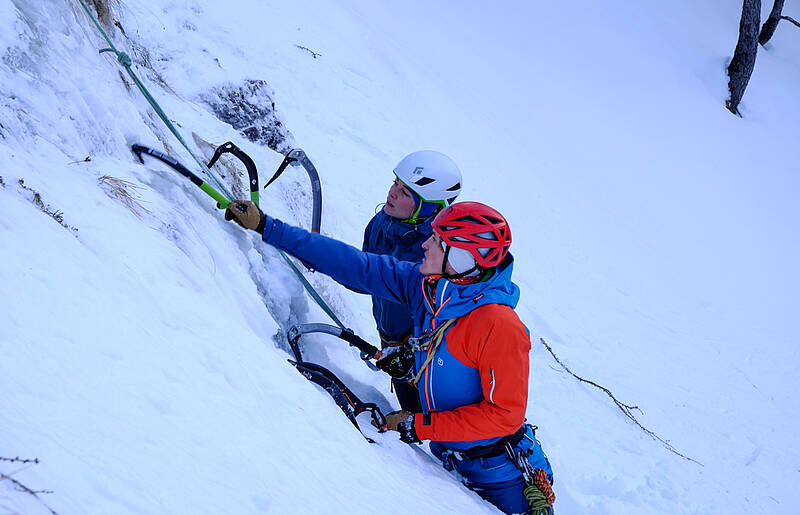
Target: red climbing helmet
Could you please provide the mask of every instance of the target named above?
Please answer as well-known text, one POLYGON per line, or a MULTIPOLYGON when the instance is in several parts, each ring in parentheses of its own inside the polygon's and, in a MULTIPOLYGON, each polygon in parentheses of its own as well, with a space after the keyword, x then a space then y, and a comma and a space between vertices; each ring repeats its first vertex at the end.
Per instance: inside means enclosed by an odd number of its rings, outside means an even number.
POLYGON ((467 250, 472 256, 480 267, 489 268, 499 266, 508 253, 511 242, 510 228, 505 218, 496 210, 482 203, 469 201, 455 203, 441 211, 431 224, 446 245, 467 250))

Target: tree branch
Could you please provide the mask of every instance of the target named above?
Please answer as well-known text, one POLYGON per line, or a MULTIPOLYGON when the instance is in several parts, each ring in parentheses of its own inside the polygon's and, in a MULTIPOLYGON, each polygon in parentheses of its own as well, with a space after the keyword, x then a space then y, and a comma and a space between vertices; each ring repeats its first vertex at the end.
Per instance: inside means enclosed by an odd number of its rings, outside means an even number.
POLYGON ((614 403, 625 415, 628 418, 642 430, 652 438, 660 442, 666 449, 684 459, 695 463, 701 466, 705 465, 679 452, 670 444, 652 431, 643 426, 633 414, 633 409, 642 413, 641 409, 636 406, 630 406, 619 401, 610 390, 590 380, 585 379, 575 374, 557 357, 552 349, 544 339, 540 338, 542 344, 552 356, 557 363, 567 372, 579 381, 595 387, 601 390, 612 399, 614 403))
POLYGON ((797 21, 791 17, 787 16, 781 16, 782 21, 783 20, 786 20, 799 27, 800 27, 800 22, 797 21))
POLYGON ((38 464, 39 462, 38 458, 32 459, 22 459, 17 456, 17 457, 13 458, 9 458, 1 457, 0 455, 0 461, 13 462, 26 464, 24 463, 33 463, 38 464))
POLYGON ((304 46, 298 45, 294 45, 299 49, 304 50, 311 54, 314 59, 315 59, 323 54, 321 54, 316 52, 304 46))
MULTIPOLYGON (((36 498, 43 506, 49 510, 51 514, 56 515, 58 514, 39 497, 39 494, 48 494, 53 493, 53 491, 45 490, 32 490, 20 482, 9 475, 0 472, 0 481, 7 480, 11 482, 18 490, 29 494, 36 498)), ((29 463, 38 464, 39 462, 38 458, 32 459, 22 459, 18 457, 10 458, 0 457, 0 461, 28 464, 29 463)))

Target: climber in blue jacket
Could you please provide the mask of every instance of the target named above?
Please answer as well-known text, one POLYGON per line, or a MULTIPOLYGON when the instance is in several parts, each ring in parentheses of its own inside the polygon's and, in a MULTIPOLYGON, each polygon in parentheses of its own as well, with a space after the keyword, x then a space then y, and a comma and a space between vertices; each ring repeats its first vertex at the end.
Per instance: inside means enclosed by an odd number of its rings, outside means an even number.
POLYGON ((432 222, 433 234, 423 245, 423 263, 396 260, 390 256, 363 252, 340 241, 293 227, 263 213, 253 202, 235 200, 229 204, 224 217, 260 234, 265 242, 292 255, 348 288, 364 291, 404 306, 411 315, 413 338, 409 341, 408 360, 390 361, 406 352, 387 352, 390 363, 381 358, 375 363, 381 370, 416 387, 421 411, 414 413, 403 409, 386 415, 387 429, 397 432, 406 444, 429 439, 431 452, 466 485, 505 513, 551 514, 555 497, 552 491, 552 469, 535 436, 533 427, 525 422, 529 385, 530 339, 528 331, 514 311, 521 292, 511 279, 514 261, 509 251, 512 236, 507 220, 493 208, 477 202, 457 202, 440 211, 432 222))
MULTIPOLYGON (((425 252, 421 245, 432 235, 431 222, 437 213, 455 200, 461 190, 462 178, 460 170, 452 159, 438 151, 424 150, 411 153, 402 159, 393 170, 395 178, 383 207, 369 222, 364 233, 363 251, 393 257, 401 261, 421 263, 425 252)), ((383 349, 406 345, 413 331, 412 316, 407 307, 397 302, 372 294, 372 310, 383 349)), ((402 410, 416 413, 421 410, 416 388, 403 381, 393 378, 392 385, 402 410)))

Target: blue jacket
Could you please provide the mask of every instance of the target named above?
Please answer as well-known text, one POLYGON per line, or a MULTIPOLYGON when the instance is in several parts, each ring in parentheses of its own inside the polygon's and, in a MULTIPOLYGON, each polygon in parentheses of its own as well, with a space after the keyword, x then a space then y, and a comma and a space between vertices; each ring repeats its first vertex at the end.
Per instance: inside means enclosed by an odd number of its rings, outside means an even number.
MULTIPOLYGON (((425 255, 421 244, 432 235, 431 218, 419 224, 411 224, 405 223, 386 214, 382 210, 371 219, 365 230, 362 251, 390 256, 402 261, 420 263, 425 255)), ((407 307, 392 300, 386 299, 376 295, 372 295, 372 309, 378 332, 384 338, 391 340, 401 340, 413 332, 412 316, 407 307)))
MULTIPOLYGON (((295 256, 343 285, 405 306, 412 315, 414 336, 423 338, 448 319, 459 317, 457 322, 447 330, 429 365, 424 369, 418 386, 423 412, 415 416, 415 430, 420 438, 442 442, 447 448, 462 449, 489 443, 518 430, 523 424, 527 401, 530 340, 526 329, 513 310, 519 298, 519 288, 510 281, 513 261, 498 270, 487 282, 460 285, 436 276, 423 277, 417 263, 400 261, 390 256, 362 252, 347 244, 285 224, 268 216, 263 237, 264 241, 295 256)), ((416 357, 417 371, 421 370, 428 350, 418 350, 416 357)))

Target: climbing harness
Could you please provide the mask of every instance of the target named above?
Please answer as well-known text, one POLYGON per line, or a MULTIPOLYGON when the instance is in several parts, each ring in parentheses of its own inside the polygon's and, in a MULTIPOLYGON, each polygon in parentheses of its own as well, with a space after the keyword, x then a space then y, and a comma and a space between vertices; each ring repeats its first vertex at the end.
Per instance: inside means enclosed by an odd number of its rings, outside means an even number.
MULTIPOLYGON (((533 515, 548 515, 552 513, 552 506, 555 501, 555 495, 545 470, 541 468, 534 469, 528 458, 532 451, 522 451, 509 441, 505 441, 504 447, 506 455, 509 459, 521 472, 525 483, 523 493, 528 501, 530 509, 529 513, 533 515)), ((524 437, 532 440, 534 444, 538 443, 535 437, 536 426, 532 426, 533 438, 524 433, 517 443, 524 437)), ((527 429, 524 424, 522 430, 527 429)))
POLYGON ((453 456, 459 460, 473 460, 483 458, 489 458, 501 455, 507 452, 507 444, 513 448, 524 438, 527 427, 524 424, 518 431, 510 435, 506 436, 495 442, 487 445, 477 446, 464 450, 446 449, 444 454, 453 456))
POLYGON ((536 455, 537 448, 547 464, 547 461, 535 436, 537 427, 526 423, 516 432, 487 445, 477 446, 463 450, 444 448, 441 458, 446 470, 458 470, 456 462, 488 459, 505 455, 520 472, 524 483, 523 493, 529 505, 528 515, 552 515, 555 498, 551 482, 552 476, 548 477, 549 462, 546 469, 533 466, 529 458, 536 455), (529 440, 530 446, 522 440, 529 440))

